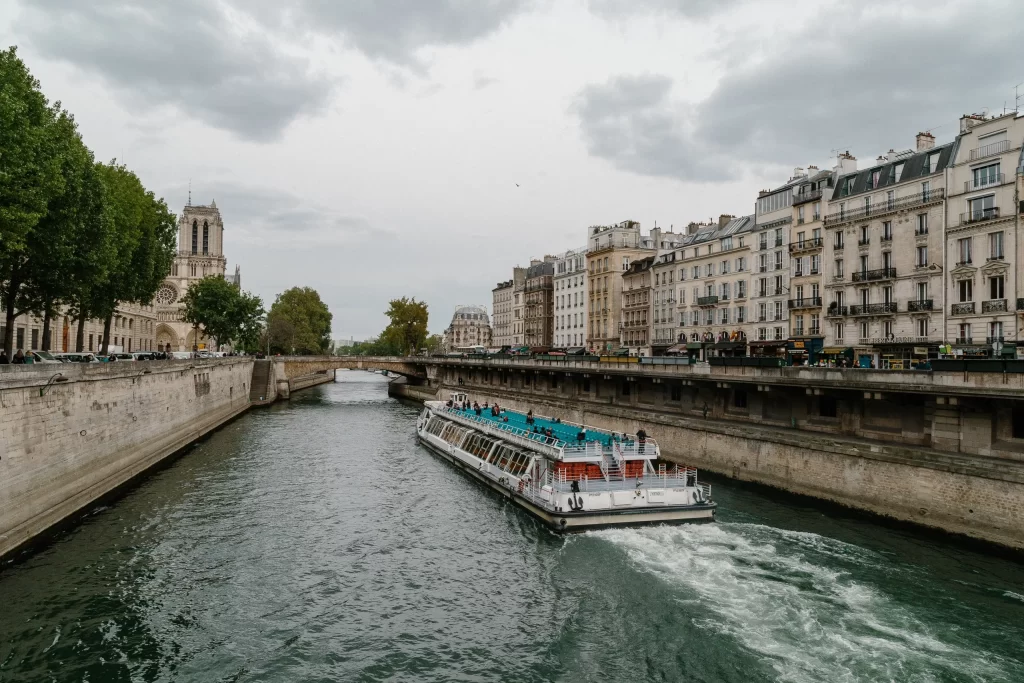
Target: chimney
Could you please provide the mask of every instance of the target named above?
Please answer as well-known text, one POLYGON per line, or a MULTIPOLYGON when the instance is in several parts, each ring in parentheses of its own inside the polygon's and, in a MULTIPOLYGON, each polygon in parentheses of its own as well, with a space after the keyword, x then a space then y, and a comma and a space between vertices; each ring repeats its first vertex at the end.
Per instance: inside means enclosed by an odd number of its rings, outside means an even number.
POLYGON ((847 151, 838 155, 838 160, 837 164, 834 168, 834 172, 836 176, 840 176, 857 171, 857 159, 847 151))
MULTIPOLYGON (((922 151, 932 149, 935 145, 935 138, 930 132, 919 132, 916 137, 916 151, 922 151)), ((961 128, 963 129, 963 123, 964 119, 961 119, 961 128)))
POLYGON ((882 155, 879 155, 876 159, 876 164, 880 165, 886 163, 887 159, 887 157, 882 155))
POLYGON ((728 224, 734 217, 734 216, 726 214, 720 214, 718 221, 719 228, 721 228, 728 224))
POLYGON ((651 229, 650 234, 650 238, 652 242, 652 245, 656 250, 661 248, 661 228, 656 227, 651 229))
POLYGON ((819 167, 815 165, 811 165, 809 166, 808 167, 808 173, 813 172, 811 171, 817 172, 819 169, 819 167))
POLYGON ((806 176, 805 175, 804 170, 802 167, 795 167, 793 173, 793 179, 797 178, 806 176))
POLYGON ((976 124, 983 123, 986 117, 982 114, 966 114, 960 118, 960 132, 961 134, 969 132, 976 124))

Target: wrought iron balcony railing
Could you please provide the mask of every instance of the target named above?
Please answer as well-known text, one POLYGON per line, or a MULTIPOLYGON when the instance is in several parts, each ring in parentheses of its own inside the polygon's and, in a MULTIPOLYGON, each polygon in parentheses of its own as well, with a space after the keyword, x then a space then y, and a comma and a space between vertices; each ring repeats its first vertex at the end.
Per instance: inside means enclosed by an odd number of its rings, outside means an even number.
POLYGON ((973 344, 973 337, 956 337, 955 343, 959 345, 968 345, 973 344))
POLYGON ((820 248, 822 245, 822 238, 810 238, 790 243, 789 248, 790 253, 795 252, 820 248))
POLYGON ((961 303, 956 303, 951 305, 951 315, 966 315, 975 313, 975 302, 963 302, 961 303))
POLYGON ((889 267, 878 269, 854 272, 852 278, 854 282, 862 282, 883 280, 896 278, 896 268, 889 267))
POLYGON ((1024 298, 1018 298, 1016 302, 1016 310, 1019 311, 1024 311, 1024 298))
POLYGON ((969 157, 971 161, 978 159, 1008 151, 1010 148, 1009 140, 1003 140, 1001 141, 981 146, 970 151, 969 157))
POLYGON ((819 189, 808 192, 798 193, 793 195, 793 205, 802 204, 822 198, 822 190, 819 189))
POLYGON ((970 224, 999 218, 1000 214, 999 207, 990 207, 984 209, 969 211, 960 214, 960 219, 962 225, 970 224))
POLYGON ((908 311, 912 312, 933 311, 933 299, 927 299, 925 300, 913 300, 908 303, 908 311))
POLYGON ((840 317, 848 315, 850 309, 846 306, 840 306, 834 303, 827 308, 826 313, 826 317, 840 317))
POLYGON ((990 344, 999 343, 1004 343, 1004 336, 990 336, 986 338, 986 343, 990 344))
POLYGON ((719 301, 719 297, 716 295, 711 295, 709 296, 698 297, 697 302, 698 306, 711 306, 716 305, 719 301))
POLYGON ((839 223, 911 208, 943 199, 945 189, 939 188, 928 191, 893 199, 892 201, 884 200, 877 204, 864 206, 854 209, 846 209, 826 215, 825 220, 826 225, 839 223))
POLYGON ((981 176, 965 182, 964 187, 964 192, 968 192, 984 188, 1003 184, 1005 181, 1005 177, 1003 173, 998 173, 981 176))
POLYGON ((886 303, 864 304, 850 306, 850 315, 872 315, 890 313, 895 313, 899 310, 896 302, 888 302, 886 303))
POLYGON ((1006 312, 1008 309, 1006 299, 996 299, 992 300, 987 300, 982 302, 982 312, 985 313, 1006 312))
POLYGON ((792 299, 788 300, 788 309, 795 309, 818 308, 822 305, 821 297, 803 297, 805 298, 792 299))

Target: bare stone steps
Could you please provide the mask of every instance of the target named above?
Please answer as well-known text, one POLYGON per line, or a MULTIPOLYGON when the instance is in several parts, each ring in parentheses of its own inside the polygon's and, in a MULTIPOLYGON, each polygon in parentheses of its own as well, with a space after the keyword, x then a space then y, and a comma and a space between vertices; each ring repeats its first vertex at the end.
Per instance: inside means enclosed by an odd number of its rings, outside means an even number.
POLYGON ((268 382, 271 371, 272 360, 254 360, 252 379, 250 389, 250 402, 263 402, 270 398, 268 395, 268 382))

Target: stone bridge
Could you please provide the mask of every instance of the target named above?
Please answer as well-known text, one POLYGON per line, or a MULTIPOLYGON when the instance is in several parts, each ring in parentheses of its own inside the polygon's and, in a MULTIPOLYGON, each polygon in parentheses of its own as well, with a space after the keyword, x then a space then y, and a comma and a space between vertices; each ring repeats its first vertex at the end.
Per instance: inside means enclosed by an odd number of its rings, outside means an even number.
POLYGON ((332 381, 337 369, 366 370, 370 371, 385 370, 390 374, 403 376, 410 385, 418 385, 430 382, 424 358, 381 357, 365 356, 277 356, 265 361, 257 361, 257 367, 254 371, 253 390, 254 399, 262 403, 272 402, 276 398, 287 399, 293 391, 332 381))

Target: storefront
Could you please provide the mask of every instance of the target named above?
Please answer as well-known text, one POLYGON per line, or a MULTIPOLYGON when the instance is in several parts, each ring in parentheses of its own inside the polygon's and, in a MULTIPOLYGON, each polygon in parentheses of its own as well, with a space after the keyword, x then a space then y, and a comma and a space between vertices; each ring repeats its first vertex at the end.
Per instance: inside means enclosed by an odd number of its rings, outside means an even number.
POLYGON ((939 356, 939 345, 937 344, 911 338, 873 339, 873 345, 878 357, 877 367, 884 369, 911 369, 939 356))
POLYGON ((785 359, 786 355, 787 340, 773 340, 771 341, 754 341, 749 343, 751 357, 772 357, 785 359))
POLYGON ((745 356, 747 347, 745 332, 739 331, 728 332, 722 331, 718 335, 712 348, 716 356, 723 357, 730 357, 745 356))
POLYGON ((824 347, 819 350, 817 354, 818 358, 823 362, 831 366, 840 367, 854 367, 854 349, 851 347, 824 347))
POLYGON ((812 338, 796 338, 788 340, 786 348, 787 359, 787 363, 791 365, 811 365, 817 362, 819 354, 823 344, 823 339, 819 337, 812 338))
POLYGON ((687 349, 687 344, 684 342, 673 345, 667 349, 666 348, 665 354, 671 356, 686 355, 687 349))

